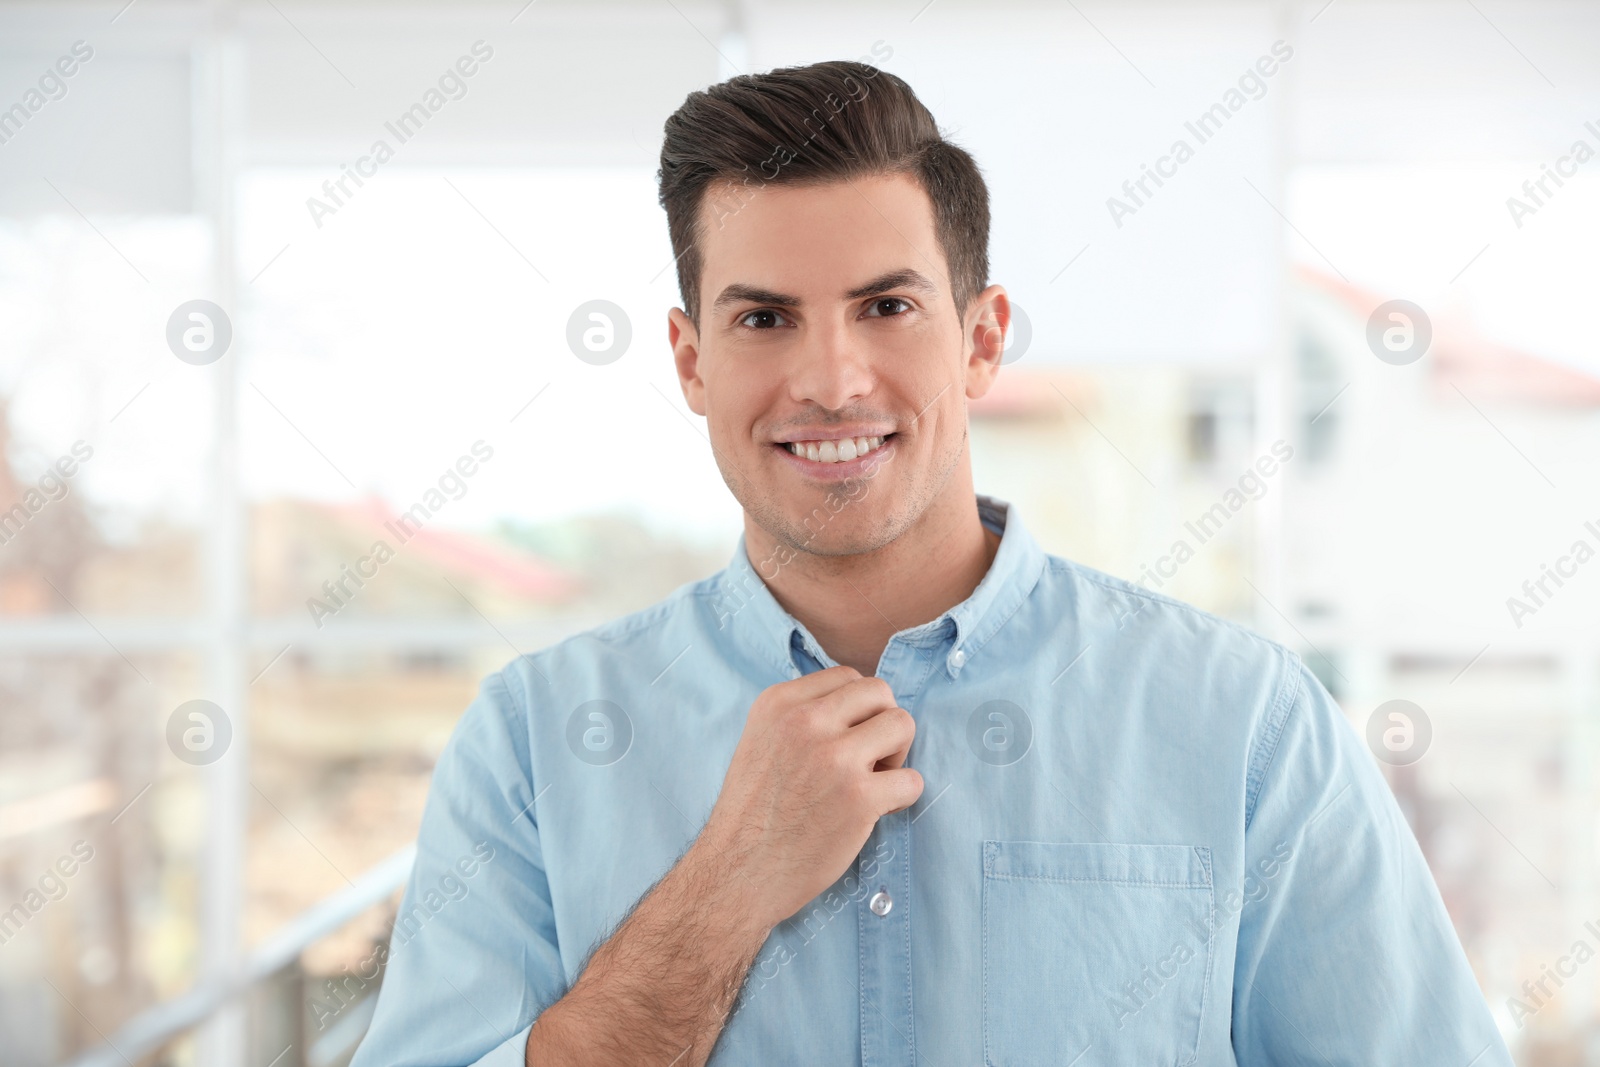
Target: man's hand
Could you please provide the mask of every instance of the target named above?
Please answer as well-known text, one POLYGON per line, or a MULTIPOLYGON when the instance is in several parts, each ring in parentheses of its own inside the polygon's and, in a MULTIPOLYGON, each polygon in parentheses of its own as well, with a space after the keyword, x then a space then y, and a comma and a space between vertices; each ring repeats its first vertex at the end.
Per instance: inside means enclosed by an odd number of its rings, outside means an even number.
POLYGON ((788 919, 850 868, 880 816, 911 806, 925 787, 919 772, 904 766, 916 729, 913 717, 897 706, 889 684, 842 665, 769 687, 755 700, 701 841, 723 855, 734 874, 755 887, 768 927, 788 919))
POLYGON ((531 1066, 673 1063, 678 1067, 700 1067, 707 1061, 746 974, 773 927, 818 895, 849 868, 880 816, 912 805, 924 789, 919 772, 903 766, 914 735, 914 720, 896 705, 888 684, 842 665, 770 687, 752 705, 717 802, 703 830, 678 863, 643 897, 611 938, 595 952, 571 989, 538 1017, 529 1035, 525 1061, 531 1066))

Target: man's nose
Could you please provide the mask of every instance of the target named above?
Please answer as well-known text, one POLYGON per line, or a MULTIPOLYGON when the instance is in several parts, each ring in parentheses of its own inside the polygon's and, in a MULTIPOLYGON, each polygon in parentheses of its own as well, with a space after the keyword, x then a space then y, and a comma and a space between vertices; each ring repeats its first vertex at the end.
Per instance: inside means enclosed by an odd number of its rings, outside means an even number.
POLYGON ((802 403, 814 404, 828 410, 840 410, 869 395, 873 384, 871 363, 861 339, 853 337, 846 323, 833 323, 815 328, 796 354, 797 362, 793 370, 790 384, 792 399, 802 403))

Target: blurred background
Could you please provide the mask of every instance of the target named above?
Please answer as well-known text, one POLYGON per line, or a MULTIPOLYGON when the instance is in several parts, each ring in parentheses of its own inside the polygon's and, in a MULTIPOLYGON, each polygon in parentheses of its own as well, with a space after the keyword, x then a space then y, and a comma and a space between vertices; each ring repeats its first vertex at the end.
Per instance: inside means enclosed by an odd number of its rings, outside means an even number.
POLYGON ((1597 723, 1600 712, 1600 355, 1593 324, 1600 279, 1600 5, 1539 0, 1079 3, 506 0, 502 3, 2 3, 0 14, 0 1053, 7 1064, 344 1065, 364 1029, 434 759, 482 677, 516 655, 655 600, 728 561, 741 520, 678 389, 665 339, 677 278, 654 182, 662 123, 689 92, 734 74, 823 59, 863 59, 905 78, 985 171, 993 199, 992 270, 1019 308, 998 388, 970 411, 978 488, 1015 504, 1046 549, 1178 596, 1293 646, 1335 694, 1407 811, 1489 1003, 1521 1065, 1600 1064, 1597 723))

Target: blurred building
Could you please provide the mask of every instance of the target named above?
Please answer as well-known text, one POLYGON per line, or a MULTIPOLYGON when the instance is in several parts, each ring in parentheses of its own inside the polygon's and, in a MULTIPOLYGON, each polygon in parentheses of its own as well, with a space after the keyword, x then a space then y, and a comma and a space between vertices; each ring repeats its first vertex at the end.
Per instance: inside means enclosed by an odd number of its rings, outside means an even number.
POLYGON ((1549 0, 1491 7, 1415 0, 1073 5, 942 0, 935 5, 543 0, 535 5, 0 2, 0 109, 24 101, 0 137, 0 854, 0 1061, 44 1067, 140 1033, 139 1067, 337 1067, 361 1029, 372 982, 330 991, 372 956, 439 748, 486 671, 716 570, 731 553, 738 520, 660 344, 663 314, 679 300, 654 181, 662 122, 688 93, 736 72, 860 56, 909 81, 991 181, 993 275, 1031 315, 1031 336, 972 415, 977 485, 1020 506, 1045 547, 1244 622, 1298 649, 1361 731, 1382 701, 1409 698, 1431 716, 1432 746, 1416 764, 1386 768, 1522 1067, 1598 1063, 1594 979, 1583 969, 1520 1026, 1506 1007, 1600 918, 1595 898, 1596 578, 1588 567, 1518 621, 1506 603, 1557 565, 1593 514, 1597 359, 1586 307, 1596 283, 1594 163, 1546 190, 1533 214, 1505 209, 1592 129, 1600 6, 1549 0), (306 211, 315 197, 480 39, 494 58, 333 215, 306 211), (241 726, 233 759, 191 767, 167 745, 169 716, 192 698, 220 700, 241 726), (1384 364, 1365 341, 1372 306, 1396 295, 1425 303, 1436 334, 1424 360, 1384 364), (202 296, 232 315, 233 348, 207 366, 174 360, 162 335, 176 306, 202 296), (575 358, 562 332, 575 308, 602 297, 632 316, 633 349, 605 367, 575 358), (493 470, 439 515, 417 515, 412 487, 437 483, 440 460, 480 436, 496 448, 493 470), (1241 104, 1174 177, 1107 217, 1193 119, 1227 97, 1241 104), (240 962, 262 968, 243 1014, 205 999, 240 962), (80 435, 95 454, 61 490, 42 481, 80 435), (71 55, 77 68, 58 91, 40 77, 71 55), (427 519, 405 542, 389 528, 408 513, 427 519))
MULTIPOLYGON (((413 839, 435 759, 483 676, 519 653, 497 635, 496 618, 557 633, 651 601, 723 560, 661 539, 625 517, 607 516, 481 535, 411 523, 379 500, 344 506, 293 500, 266 501, 251 509, 251 586, 255 613, 290 637, 276 654, 261 654, 252 688, 252 791, 244 924, 248 943, 260 943, 413 839), (476 643, 438 636, 452 618, 483 632, 476 643), (369 626, 395 628, 391 650, 375 652, 369 626), (394 549, 381 565, 371 559, 380 541, 394 549), (529 546, 547 545, 559 564, 529 546), (408 618, 424 632, 403 633, 408 618)), ((53 1064, 73 1049, 91 1048, 136 1013, 181 994, 195 980, 197 872, 205 797, 198 774, 169 763, 152 746, 153 709, 171 709, 192 696, 199 681, 193 663, 133 648, 119 635, 80 655, 0 659, 0 876, 0 1027, 10 1064, 53 1064), (85 1015, 64 1011, 52 985, 85 1015), (56 873, 64 857, 75 868, 70 878, 56 873)), ((9 617, 47 625, 64 610, 101 620, 167 607, 176 616, 190 604, 202 545, 195 531, 157 525, 122 543, 108 543, 81 495, 69 492, 13 528, 0 552, 0 592, 9 617)), ((264 1042, 320 1021, 314 1005, 301 1020, 284 1003, 315 1005, 318 978, 347 975, 388 935, 383 916, 391 902, 318 943, 292 975, 281 976, 251 1000, 264 1042)), ((0 408, 0 501, 23 501, 30 485, 0 408)))
MULTIPOLYGON (((980 487, 1017 502, 1046 547, 1266 631, 1294 647, 1337 698, 1359 734, 1379 703, 1402 697, 1425 708, 1434 730, 1431 753, 1412 765, 1384 768, 1426 856, 1492 1006, 1516 1039, 1505 1001, 1585 935, 1584 923, 1600 916, 1593 871, 1594 756, 1600 633, 1591 623, 1568 633, 1515 628, 1502 600, 1527 594, 1511 583, 1491 603, 1486 626, 1480 540, 1459 536, 1465 526, 1481 536, 1504 518, 1491 498, 1437 491, 1436 475, 1465 438, 1560 439, 1577 455, 1600 456, 1600 379, 1483 337, 1466 315, 1437 318, 1432 349, 1412 372, 1379 364, 1365 339, 1367 320, 1383 298, 1314 270, 1300 270, 1293 289, 1295 357, 1284 385, 1292 458, 1265 476, 1255 463, 1273 452, 1256 427, 1254 383, 1246 368, 1061 369, 1030 367, 1026 356, 1004 369, 993 393, 972 405, 980 487), (1272 505, 1281 524, 1281 576, 1268 603, 1272 579, 1260 571, 1263 510, 1272 505), (1178 541, 1194 549, 1192 559, 1157 570, 1178 541), (1413 502, 1420 496, 1437 504, 1419 516, 1413 502)), ((1599 1002, 1592 978, 1581 972, 1525 1026, 1529 1063, 1577 1062, 1599 1002)), ((1600 549, 1600 532, 1571 529, 1600 549)), ((1557 555, 1569 542, 1559 534, 1550 545, 1557 555)))

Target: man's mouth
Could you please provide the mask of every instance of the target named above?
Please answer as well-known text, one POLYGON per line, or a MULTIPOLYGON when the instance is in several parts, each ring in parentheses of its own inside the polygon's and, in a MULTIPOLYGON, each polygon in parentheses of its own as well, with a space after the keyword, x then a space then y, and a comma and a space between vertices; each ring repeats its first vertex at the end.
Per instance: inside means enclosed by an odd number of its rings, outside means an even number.
POLYGON ((895 435, 891 433, 887 435, 823 440, 786 442, 780 445, 794 455, 815 462, 826 463, 848 462, 866 457, 881 450, 895 435))

